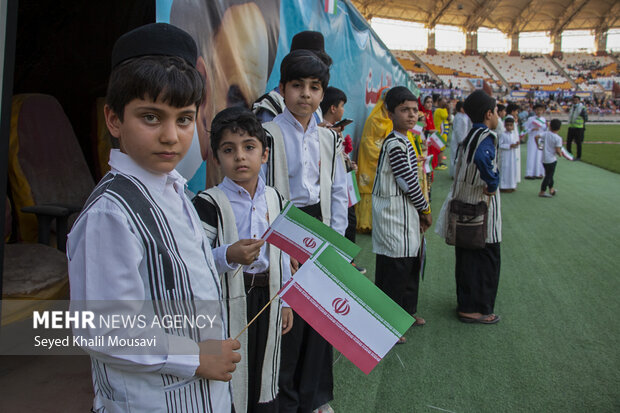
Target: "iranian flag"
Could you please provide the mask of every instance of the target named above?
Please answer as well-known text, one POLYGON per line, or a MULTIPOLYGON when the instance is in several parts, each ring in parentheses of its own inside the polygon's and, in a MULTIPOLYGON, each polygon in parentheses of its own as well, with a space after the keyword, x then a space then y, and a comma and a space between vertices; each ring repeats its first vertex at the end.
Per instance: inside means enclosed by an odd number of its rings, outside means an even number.
POLYGON ((436 134, 438 133, 432 133, 428 139, 430 143, 430 145, 435 147, 442 152, 445 148, 445 144, 443 140, 436 134))
POLYGON ((536 117, 532 120, 532 126, 536 127, 540 129, 545 127, 546 126, 546 122, 540 118, 536 117))
POLYGON ((427 174, 432 172, 432 160, 434 155, 429 155, 431 156, 426 157, 424 161, 424 173, 428 173, 427 174))
POLYGON ((285 205, 280 214, 261 238, 267 242, 277 247, 294 258, 302 264, 325 242, 329 243, 339 254, 350 262, 359 252, 361 248, 344 237, 328 226, 297 208, 289 201, 285 205))
POLYGON ((411 132, 415 135, 421 136, 421 135, 423 131, 423 126, 421 123, 417 123, 411 130, 411 132))
POLYGON ((348 197, 349 201, 347 206, 350 207, 358 203, 361 199, 361 195, 360 195, 357 183, 355 171, 353 170, 347 174, 347 181, 348 197))
POLYGON ((567 148, 562 147, 561 150, 562 155, 567 159, 571 161, 575 160, 574 159, 573 155, 569 152, 565 149, 567 148))
POLYGON ((325 12, 332 14, 336 14, 337 10, 337 0, 325 0, 325 12))
POLYGON ((414 319, 397 304, 347 262, 342 257, 333 247, 325 242, 281 289, 279 293, 280 297, 316 331, 367 375, 381 360, 413 323, 414 319))

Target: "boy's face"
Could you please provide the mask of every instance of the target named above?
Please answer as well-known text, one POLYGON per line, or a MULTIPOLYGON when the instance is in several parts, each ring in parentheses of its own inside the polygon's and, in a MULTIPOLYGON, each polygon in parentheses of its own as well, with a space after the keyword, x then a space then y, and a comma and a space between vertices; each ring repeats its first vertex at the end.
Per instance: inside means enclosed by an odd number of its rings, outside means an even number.
POLYGON ((507 132, 510 132, 514 130, 514 122, 510 122, 505 124, 505 128, 507 132))
POLYGON ((544 112, 544 108, 542 107, 538 107, 534 109, 534 111, 536 115, 536 116, 540 117, 543 113, 544 112))
POLYGON ((486 124, 490 129, 494 130, 498 127, 499 117, 498 113, 497 108, 496 106, 492 111, 488 110, 485 116, 486 124))
POLYGON ((397 131, 405 134, 408 129, 412 129, 415 125, 417 121, 418 117, 418 101, 405 101, 397 106, 394 110, 394 112, 388 112, 388 117, 392 120, 394 128, 397 131))
POLYGON ((242 130, 235 132, 227 129, 223 132, 222 137, 217 150, 217 161, 222 169, 223 174, 245 189, 250 193, 253 194, 256 188, 261 165, 267 161, 268 157, 268 149, 264 149, 259 140, 255 137, 242 130))
POLYGON ((125 153, 143 168, 153 173, 159 174, 171 172, 185 155, 191 145, 195 126, 196 107, 192 105, 180 108, 173 107, 165 103, 150 100, 134 99, 125 106, 123 122, 106 104, 104 111, 107 125, 111 135, 119 139, 121 153, 125 153))
POLYGON ((324 93, 321 82, 318 78, 304 78, 297 80, 292 80, 284 84, 280 83, 280 89, 284 97, 285 104, 288 109, 299 122, 303 124, 307 123, 312 115, 318 108, 323 98, 324 93))
POLYGON ((339 122, 343 118, 344 114, 344 108, 345 102, 341 100, 337 106, 332 105, 330 109, 330 110, 334 109, 334 116, 333 114, 334 120, 335 122, 339 122))
POLYGON ((506 110, 504 109, 500 111, 498 111, 498 116, 502 118, 506 116, 506 110))
POLYGON ((433 102, 431 98, 427 98, 424 102, 424 108, 427 110, 431 110, 432 108, 433 102))

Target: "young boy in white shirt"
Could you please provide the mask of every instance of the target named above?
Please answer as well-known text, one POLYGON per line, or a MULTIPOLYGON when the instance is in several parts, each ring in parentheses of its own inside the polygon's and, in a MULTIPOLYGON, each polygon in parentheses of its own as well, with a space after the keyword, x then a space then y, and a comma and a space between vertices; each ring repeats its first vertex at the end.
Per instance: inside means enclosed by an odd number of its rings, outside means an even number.
POLYGON ((562 157, 562 138, 557 133, 561 126, 561 121, 558 119, 553 119, 550 123, 550 131, 545 132, 535 137, 537 145, 542 146, 543 159, 542 160, 545 172, 545 176, 541 184, 541 188, 538 196, 547 198, 555 195, 556 191, 554 188, 554 175, 557 163, 557 156, 562 157), (550 192, 547 193, 547 188, 550 192))
MULTIPOLYGON (((313 53, 306 50, 294 50, 283 59, 280 70, 281 76, 279 87, 286 105, 283 113, 275 117, 273 122, 262 124, 268 133, 269 149, 269 159, 266 165, 266 183, 274 187, 297 207, 328 225, 341 235, 345 233, 348 221, 347 216, 348 199, 346 173, 343 162, 339 159, 342 148, 334 131, 318 126, 313 114, 319 106, 329 81, 329 68, 313 53)), ((280 379, 280 413, 319 410, 330 411, 328 403, 333 397, 332 346, 302 319, 296 317, 292 331, 283 337, 280 379)))
POLYGON ((106 124, 112 136, 119 140, 121 150, 113 150, 110 155, 111 170, 95 188, 68 237, 67 250, 73 309, 85 304, 113 314, 153 314, 159 320, 181 317, 188 321, 179 326, 129 329, 74 329, 75 334, 90 337, 94 334, 103 334, 107 337, 153 337, 158 345, 154 348, 132 349, 92 345, 82 346, 91 355, 94 392, 93 412, 168 412, 175 411, 230 412, 232 395, 230 385, 231 373, 240 359, 238 341, 226 338, 226 321, 221 301, 219 282, 210 248, 201 228, 199 219, 185 192, 185 180, 174 169, 191 146, 197 109, 203 98, 204 81, 194 66, 197 58, 196 44, 188 33, 166 23, 155 23, 137 28, 118 39, 112 51, 112 67, 104 110, 106 124), (217 321, 211 329, 208 323, 195 328, 204 303, 210 303, 217 321))
MULTIPOLYGON (((259 175, 261 166, 267 159, 266 136, 261 124, 253 113, 243 107, 230 107, 218 113, 211 124, 211 145, 215 158, 225 177, 222 183, 198 194, 193 201, 213 250, 216 267, 222 276, 221 281, 229 322, 229 336, 236 335, 251 321, 290 278, 290 258, 275 247, 265 244, 260 238, 283 208, 283 199, 274 188, 266 186, 259 175), (242 264, 242 273, 238 264, 242 264)), ((234 404, 237 411, 252 413, 278 413, 278 382, 281 338, 292 328, 293 322, 292 310, 278 299, 254 321, 240 337, 242 359, 233 375, 234 404)))

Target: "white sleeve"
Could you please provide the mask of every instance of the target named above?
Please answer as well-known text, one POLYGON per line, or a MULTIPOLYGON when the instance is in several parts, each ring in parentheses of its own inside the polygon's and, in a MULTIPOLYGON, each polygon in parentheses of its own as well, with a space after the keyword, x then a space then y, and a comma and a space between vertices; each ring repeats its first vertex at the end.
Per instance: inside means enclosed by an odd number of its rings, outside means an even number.
POLYGON ((505 133, 507 132, 500 134, 499 144, 499 148, 503 150, 507 150, 511 149, 510 146, 512 143, 511 133, 505 133))
MULTIPOLYGON (((140 274, 140 269, 145 252, 142 243, 132 229, 124 214, 110 203, 104 208, 91 208, 75 225, 68 237, 67 252, 70 283, 71 305, 72 309, 97 305, 96 310, 110 314, 140 314, 144 305, 151 305, 150 301, 143 301, 147 298, 145 282, 140 274)), ((192 339, 167 334, 163 329, 112 329, 96 325, 96 329, 84 328, 74 328, 74 335, 90 338, 102 335, 107 343, 107 336, 155 339, 156 345, 149 347, 147 354, 112 354, 112 348, 104 346, 82 346, 85 351, 103 361, 136 372, 159 372, 172 374, 184 378, 193 377, 199 364, 199 347, 192 339)))
POLYGON ((339 156, 335 156, 335 173, 334 180, 332 184, 331 199, 331 217, 330 226, 337 232, 343 236, 348 225, 348 202, 347 179, 343 159, 339 156))
POLYGON ((228 247, 232 244, 226 244, 219 247, 212 249, 212 253, 217 272, 220 274, 237 269, 239 264, 235 263, 230 263, 227 261, 226 254, 228 247))

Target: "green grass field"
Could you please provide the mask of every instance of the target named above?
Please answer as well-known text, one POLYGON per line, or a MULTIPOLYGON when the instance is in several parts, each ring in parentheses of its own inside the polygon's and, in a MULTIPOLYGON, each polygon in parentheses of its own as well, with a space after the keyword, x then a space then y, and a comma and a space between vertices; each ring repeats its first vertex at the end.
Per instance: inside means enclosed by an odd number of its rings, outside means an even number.
MULTIPOLYGON (((586 162, 620 174, 620 124, 609 125, 587 124, 582 152, 582 161, 586 162), (596 144, 587 142, 619 142, 619 144, 596 144)), ((565 139, 567 134, 567 125, 563 124, 559 134, 565 139)), ((573 151, 577 150, 573 147, 573 151)))
MULTIPOLYGON (((571 162, 561 159, 558 163, 556 178, 557 197, 549 199, 537 197, 541 181, 521 181, 517 192, 501 196, 503 221, 502 266, 496 309, 503 319, 498 325, 464 325, 455 316, 454 250, 432 231, 427 235, 428 247, 426 277, 420 286, 419 314, 427 319, 427 326, 411 328, 406 335, 408 343, 394 347, 367 377, 343 356, 335 354, 335 399, 332 404, 337 413, 370 412, 452 412, 456 413, 539 412, 620 412, 620 326, 616 318, 620 315, 620 280, 619 276, 620 219, 616 216, 620 202, 620 180, 618 175, 582 162, 571 162)), ((374 280, 374 259, 370 235, 358 235, 357 243, 364 248, 355 261, 368 268, 367 276, 374 280)), ((446 170, 438 173, 433 189, 433 217, 437 215, 451 183, 446 170)), ((522 160, 526 159, 523 147, 522 160)))

